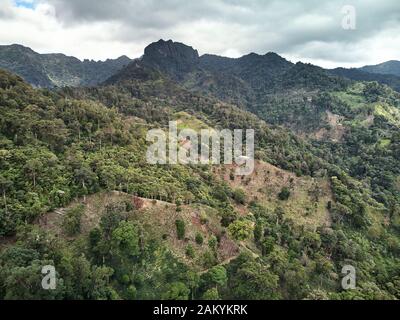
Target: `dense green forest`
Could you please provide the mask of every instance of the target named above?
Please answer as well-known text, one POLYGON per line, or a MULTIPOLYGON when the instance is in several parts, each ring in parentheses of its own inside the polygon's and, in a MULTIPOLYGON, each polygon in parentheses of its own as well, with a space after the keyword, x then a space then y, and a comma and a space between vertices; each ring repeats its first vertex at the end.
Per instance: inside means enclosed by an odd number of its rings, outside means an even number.
MULTIPOLYGON (((0 244, 0 298, 7 299, 269 299, 400 299, 400 95, 388 87, 372 82, 356 82, 329 75, 319 68, 302 64, 291 66, 269 54, 266 65, 280 63, 285 70, 282 77, 278 69, 273 78, 257 88, 260 81, 237 77, 252 66, 251 56, 241 62, 235 75, 214 74, 209 70, 188 68, 185 74, 173 73, 176 79, 148 66, 131 65, 104 85, 90 88, 34 89, 17 76, 0 70, 0 244), (150 165, 146 163, 146 131, 152 128, 165 128, 170 120, 179 120, 182 125, 218 128, 251 128, 255 130, 257 168, 251 177, 235 177, 230 166, 150 165), (43 265, 53 265, 57 273, 57 290, 43 290, 41 286, 43 265), (343 290, 341 268, 346 265, 353 265, 357 272, 357 288, 352 290, 343 290), (248 90, 237 92, 235 99, 228 98, 239 82, 246 81, 248 90), (212 80, 213 87, 204 87, 204 79, 212 80)), ((210 68, 212 61, 202 61, 210 68)))

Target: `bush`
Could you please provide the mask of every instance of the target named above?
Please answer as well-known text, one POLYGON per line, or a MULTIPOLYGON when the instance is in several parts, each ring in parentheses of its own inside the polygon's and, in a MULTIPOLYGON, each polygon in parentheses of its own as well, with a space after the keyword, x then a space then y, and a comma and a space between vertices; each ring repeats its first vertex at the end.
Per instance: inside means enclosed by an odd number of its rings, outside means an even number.
POLYGON ((69 210, 68 210, 64 218, 62 225, 63 228, 65 233, 69 236, 73 236, 81 232, 81 219, 83 215, 84 210, 84 206, 83 205, 79 205, 69 210))
POLYGON ((186 249, 186 254, 188 257, 193 259, 194 257, 195 259, 195 253, 194 249, 192 245, 188 245, 186 249))
POLYGON ((179 240, 183 240, 185 236, 185 222, 182 220, 176 220, 175 225, 176 223, 177 236, 179 240))
POLYGON ((231 235, 234 239, 239 241, 243 241, 250 238, 252 234, 253 230, 252 226, 250 221, 237 220, 228 227, 228 230, 231 235))
POLYGON ((211 301, 220 300, 219 294, 217 288, 211 288, 204 293, 202 297, 202 300, 206 300, 211 301))
POLYGON ((217 247, 218 241, 216 237, 215 236, 211 236, 208 242, 208 244, 209 248, 215 251, 217 247))
POLYGON ((237 219, 237 213, 235 212, 233 207, 226 207, 228 208, 223 208, 220 212, 221 218, 221 222, 222 226, 227 227, 234 221, 237 219))
POLYGON ((236 202, 236 203, 244 205, 246 202, 246 196, 243 190, 241 189, 236 189, 233 193, 233 198, 236 202))
POLYGON ((201 256, 203 265, 206 268, 210 268, 216 265, 217 264, 217 260, 215 255, 212 251, 209 250, 205 251, 202 257, 201 256))
POLYGON ((281 201, 285 201, 288 200, 291 194, 290 190, 286 187, 284 187, 278 195, 278 197, 281 201))
POLYGON ((197 233, 195 239, 195 240, 198 245, 202 245, 204 243, 204 239, 202 235, 199 233, 197 233))

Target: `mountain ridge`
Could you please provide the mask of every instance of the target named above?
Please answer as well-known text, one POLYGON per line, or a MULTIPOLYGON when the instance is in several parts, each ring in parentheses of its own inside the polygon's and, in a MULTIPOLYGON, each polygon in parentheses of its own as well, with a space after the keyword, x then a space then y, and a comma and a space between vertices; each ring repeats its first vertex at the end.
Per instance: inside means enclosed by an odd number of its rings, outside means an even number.
MULTIPOLYGON (((5 45, 0 45, 0 68, 13 72, 21 76, 28 82, 34 86, 39 87, 90 86, 105 82, 109 83, 116 80, 120 71, 131 63, 140 63, 144 67, 156 70, 183 84, 187 88, 204 93, 216 87, 227 87, 224 94, 213 93, 224 99, 229 91, 234 97, 229 101, 239 104, 247 103, 241 95, 235 98, 235 92, 245 90, 248 96, 260 95, 265 88, 273 86, 272 79, 280 76, 296 65, 274 52, 268 52, 264 54, 250 53, 237 58, 232 58, 206 53, 200 56, 196 49, 183 43, 160 39, 159 41, 149 44, 144 50, 144 55, 138 59, 131 59, 124 55, 116 59, 107 59, 103 61, 98 61, 86 59, 82 60, 59 53, 52 53, 40 54, 28 47, 19 44, 5 45), (238 88, 244 86, 244 90, 238 88)), ((320 68, 327 72, 327 74, 358 81, 376 81, 389 86, 400 92, 400 61, 393 60, 376 65, 348 69, 344 68, 328 69, 320 68), (391 65, 396 67, 391 71, 391 65)), ((127 72, 121 72, 126 76, 127 72)))
POLYGON ((400 61, 394 60, 391 60, 375 65, 369 65, 359 68, 360 70, 372 73, 379 74, 388 74, 398 76, 400 77, 400 61))
POLYGON ((286 62, 273 54, 262 56, 251 54, 240 60, 226 60, 206 57, 206 67, 202 66, 193 48, 160 43, 161 47, 153 46, 150 56, 135 60, 100 85, 37 90, 14 74, 0 70, 0 152, 1 156, 0 187, 3 199, 0 208, 0 298, 9 299, 170 299, 290 299, 399 299, 400 269, 400 94, 378 83, 345 80, 311 64, 286 62), (234 166, 152 165, 146 161, 148 129, 157 128, 164 130, 173 119, 179 122, 179 128, 254 129, 255 169, 251 176, 235 177, 234 166), (38 277, 42 264, 55 266, 60 279, 58 291, 42 290, 38 277), (344 292, 339 285, 343 263, 357 267, 357 289, 344 292), (228 70, 214 70, 221 60, 228 70), (239 104, 229 104, 233 97, 239 104))
POLYGON ((43 87, 47 88, 67 86, 95 85, 105 80, 128 64, 131 60, 126 56, 122 56, 116 59, 108 59, 104 61, 96 61, 86 59, 82 61, 75 57, 66 55, 61 53, 47 54, 40 54, 28 47, 17 44, 0 46, 0 68, 10 71, 19 75, 35 87, 43 87))

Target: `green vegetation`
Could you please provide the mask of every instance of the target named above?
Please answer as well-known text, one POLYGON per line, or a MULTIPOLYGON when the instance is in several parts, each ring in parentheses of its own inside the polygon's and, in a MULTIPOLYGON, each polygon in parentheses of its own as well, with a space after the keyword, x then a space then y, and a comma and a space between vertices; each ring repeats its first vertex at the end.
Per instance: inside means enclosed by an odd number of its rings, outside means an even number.
POLYGON ((278 195, 278 198, 282 201, 288 200, 290 196, 290 190, 286 187, 284 187, 278 195))
POLYGON ((84 209, 85 208, 81 205, 67 211, 67 212, 64 218, 63 224, 63 228, 67 235, 72 236, 73 236, 77 234, 81 231, 81 221, 84 209))
POLYGON ((243 241, 251 237, 252 231, 252 226, 250 222, 248 221, 242 220, 238 220, 229 225, 228 229, 229 233, 233 236, 233 238, 239 241, 243 241))
POLYGON ((203 234, 197 233, 195 239, 196 243, 201 246, 202 244, 203 246, 204 240, 204 239, 202 235, 203 234))
POLYGON ((179 240, 183 240, 185 236, 185 222, 181 220, 176 220, 175 225, 176 223, 177 236, 179 240))
MULTIPOLYGON (((239 61, 229 76, 220 71, 217 76, 208 69, 209 82, 203 82, 206 73, 196 78, 189 72, 180 85, 158 72, 130 66, 104 86, 91 88, 66 88, 55 91, 33 89, 16 76, 0 71, 0 298, 5 299, 373 299, 400 299, 400 142, 399 121, 400 95, 389 88, 375 83, 355 83, 328 75, 321 69, 303 63, 294 66, 270 54, 265 57, 250 56, 239 61), (180 129, 190 126, 197 128, 254 128, 256 133, 256 155, 262 169, 241 180, 233 175, 229 167, 167 165, 151 166, 145 160, 147 129, 165 127, 170 119, 178 119, 180 129), (57 272, 57 289, 52 291, 41 290, 41 268, 45 265, 54 265, 57 272), (345 292, 340 285, 342 267, 349 264, 357 269, 357 289, 345 292), (317 222, 315 215, 323 212, 327 216, 317 222), (113 198, 115 194, 127 196, 124 200, 113 198), (240 103, 240 107, 229 104, 232 100, 240 103), (214 87, 207 89, 206 83, 212 83, 214 87)), ((213 61, 201 61, 210 69, 213 61)))

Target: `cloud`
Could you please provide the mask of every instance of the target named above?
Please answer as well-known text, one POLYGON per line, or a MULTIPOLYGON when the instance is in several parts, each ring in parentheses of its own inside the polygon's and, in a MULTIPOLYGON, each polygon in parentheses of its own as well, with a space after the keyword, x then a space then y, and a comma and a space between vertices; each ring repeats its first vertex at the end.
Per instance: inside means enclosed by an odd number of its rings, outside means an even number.
POLYGON ((328 1, 308 0, 286 2, 275 0, 213 0, 205 1, 169 0, 32 0, 25 0, 28 6, 17 6, 15 2, 8 0, 0 0, 0 43, 19 42, 40 51, 47 52, 59 51, 82 58, 103 59, 125 54, 131 57, 136 57, 141 55, 145 46, 161 38, 183 42, 196 48, 201 53, 210 53, 234 56, 238 56, 252 52, 263 53, 274 51, 290 59, 311 62, 330 67, 341 65, 355 66, 380 62, 386 59, 400 59, 400 43, 399 39, 400 17, 400 2, 396 0, 336 0, 328 1), (356 30, 344 30, 341 25, 344 16, 341 10, 344 5, 352 5, 356 8, 357 26, 356 30))

